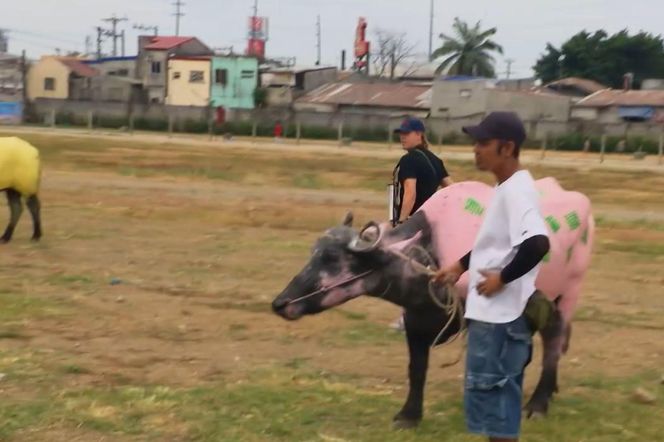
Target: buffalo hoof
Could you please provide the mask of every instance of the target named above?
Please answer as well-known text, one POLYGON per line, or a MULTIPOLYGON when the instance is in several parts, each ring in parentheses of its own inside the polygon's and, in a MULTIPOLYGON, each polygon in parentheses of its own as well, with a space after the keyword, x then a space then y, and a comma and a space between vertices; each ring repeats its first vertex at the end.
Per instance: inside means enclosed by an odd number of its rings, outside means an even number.
POLYGON ((393 419, 393 428, 401 430, 408 429, 412 429, 417 427, 421 421, 421 417, 417 418, 407 417, 399 413, 393 419))
POLYGON ((527 419, 537 419, 546 417, 548 410, 548 401, 543 401, 531 400, 524 409, 527 419))

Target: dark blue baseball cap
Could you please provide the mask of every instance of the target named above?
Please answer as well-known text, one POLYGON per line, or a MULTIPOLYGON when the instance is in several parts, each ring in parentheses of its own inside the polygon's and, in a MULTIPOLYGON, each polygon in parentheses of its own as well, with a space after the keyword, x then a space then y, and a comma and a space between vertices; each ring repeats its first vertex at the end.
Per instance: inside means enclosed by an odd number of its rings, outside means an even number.
POLYGON ((410 117, 403 120, 399 128, 395 129, 393 133, 400 133, 421 132, 425 132, 425 127, 423 122, 416 118, 410 117))
POLYGON ((492 112, 483 119, 478 126, 464 126, 463 131, 476 141, 484 141, 494 139, 509 141, 513 141, 517 147, 520 147, 526 139, 526 132, 523 123, 516 113, 512 112, 492 112))

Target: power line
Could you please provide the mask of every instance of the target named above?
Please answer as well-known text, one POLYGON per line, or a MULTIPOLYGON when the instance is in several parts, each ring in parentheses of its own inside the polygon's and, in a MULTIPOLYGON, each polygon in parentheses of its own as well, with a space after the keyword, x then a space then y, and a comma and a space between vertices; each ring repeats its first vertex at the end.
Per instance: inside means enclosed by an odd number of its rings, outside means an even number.
POLYGON ((56 41, 71 44, 78 45, 80 42, 72 40, 51 35, 52 34, 44 34, 31 31, 22 30, 13 28, 4 29, 12 34, 26 35, 32 38, 36 38, 44 40, 52 41, 56 41))
POLYGON ((122 33, 117 33, 117 23, 129 20, 125 17, 123 18, 119 18, 114 15, 108 18, 101 19, 102 21, 111 23, 112 29, 110 32, 110 36, 112 37, 113 41, 113 57, 117 56, 117 38, 124 38, 122 33))
POLYGON ((172 4, 176 7, 176 11, 173 15, 175 16, 176 20, 176 30, 175 35, 179 37, 180 27, 180 19, 185 15, 182 11, 181 13, 181 8, 186 4, 180 0, 176 0, 176 2, 172 4))
POLYGON ((134 23, 133 28, 134 29, 145 31, 153 31, 155 36, 157 36, 159 32, 159 27, 157 26, 152 26, 140 24, 135 24, 134 23))

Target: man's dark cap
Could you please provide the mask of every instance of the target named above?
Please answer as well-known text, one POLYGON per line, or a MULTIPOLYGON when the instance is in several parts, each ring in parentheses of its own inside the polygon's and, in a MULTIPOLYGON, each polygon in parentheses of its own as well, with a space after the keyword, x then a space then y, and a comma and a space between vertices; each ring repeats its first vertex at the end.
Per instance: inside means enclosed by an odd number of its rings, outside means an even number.
POLYGON ((517 147, 520 147, 526 139, 526 132, 523 123, 516 113, 512 112, 492 112, 483 119, 478 126, 464 126, 463 131, 476 141, 483 141, 495 139, 514 142, 517 147))

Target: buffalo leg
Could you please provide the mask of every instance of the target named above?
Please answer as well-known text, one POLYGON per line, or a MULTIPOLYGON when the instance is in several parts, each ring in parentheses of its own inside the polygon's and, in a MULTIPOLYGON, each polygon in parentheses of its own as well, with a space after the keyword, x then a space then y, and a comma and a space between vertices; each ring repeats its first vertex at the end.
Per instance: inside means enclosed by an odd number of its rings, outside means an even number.
POLYGON ((412 323, 409 323, 409 315, 406 314, 405 320, 407 340, 410 358, 408 371, 409 377, 409 390, 407 399, 401 410, 393 419, 395 426, 399 428, 411 428, 417 426, 422 419, 423 411, 423 397, 429 358, 430 348, 433 337, 414 332, 412 323))
POLYGON ((0 242, 6 243, 10 241, 12 237, 13 233, 22 213, 23 208, 22 207, 21 197, 19 193, 11 188, 6 191, 8 203, 10 211, 10 219, 6 229, 4 233, 0 238, 0 242))
POLYGON ((41 207, 39 199, 37 195, 32 195, 27 199, 26 204, 31 214, 33 221, 33 232, 32 241, 37 241, 42 237, 41 220, 40 211, 41 207))
POLYGON ((558 385, 557 378, 559 361, 567 345, 569 337, 569 333, 566 329, 568 328, 559 310, 556 310, 552 319, 546 327, 541 330, 541 334, 543 345, 543 356, 542 369, 539 381, 533 394, 525 408, 528 417, 535 415, 546 415, 548 409, 549 403, 553 396, 558 390, 558 385))

